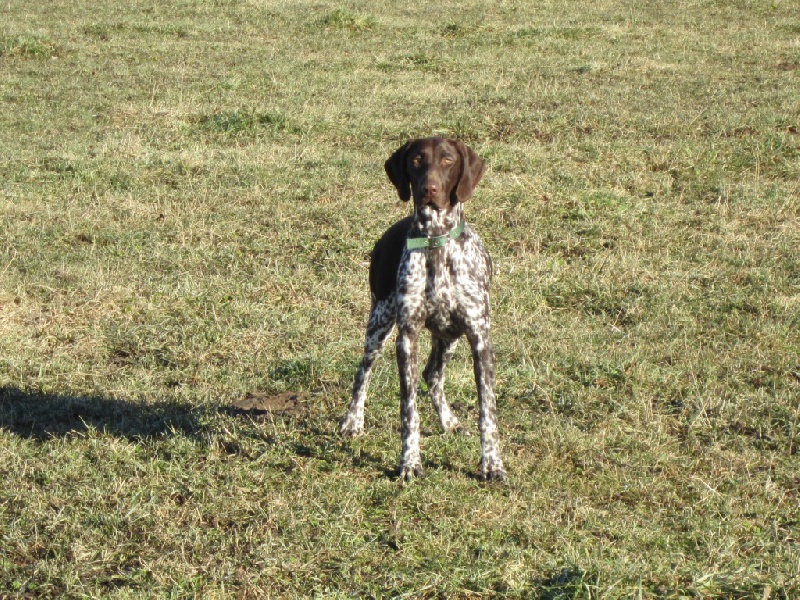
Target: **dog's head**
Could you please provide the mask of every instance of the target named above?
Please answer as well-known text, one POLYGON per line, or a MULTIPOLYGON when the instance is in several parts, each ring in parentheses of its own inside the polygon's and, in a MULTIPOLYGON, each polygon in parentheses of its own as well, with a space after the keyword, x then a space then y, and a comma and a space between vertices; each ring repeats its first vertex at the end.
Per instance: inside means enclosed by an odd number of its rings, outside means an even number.
POLYGON ((425 207, 439 211, 446 210, 460 202, 465 202, 472 194, 484 173, 484 162, 475 152, 460 140, 433 137, 431 138, 411 140, 394 152, 385 164, 386 173, 396 189, 401 200, 407 201, 413 196, 415 207, 418 211, 425 207))

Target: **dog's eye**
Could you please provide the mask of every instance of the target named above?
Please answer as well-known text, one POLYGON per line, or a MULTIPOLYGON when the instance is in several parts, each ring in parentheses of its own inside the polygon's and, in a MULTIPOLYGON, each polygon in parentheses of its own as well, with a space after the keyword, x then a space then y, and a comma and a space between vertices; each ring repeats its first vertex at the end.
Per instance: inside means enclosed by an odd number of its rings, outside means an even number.
POLYGON ((411 162, 414 167, 419 167, 423 164, 423 160, 422 156, 418 155, 412 158, 411 162))
POLYGON ((454 161, 454 159, 452 157, 446 156, 444 157, 443 157, 441 162, 442 162, 443 165, 451 165, 454 161))

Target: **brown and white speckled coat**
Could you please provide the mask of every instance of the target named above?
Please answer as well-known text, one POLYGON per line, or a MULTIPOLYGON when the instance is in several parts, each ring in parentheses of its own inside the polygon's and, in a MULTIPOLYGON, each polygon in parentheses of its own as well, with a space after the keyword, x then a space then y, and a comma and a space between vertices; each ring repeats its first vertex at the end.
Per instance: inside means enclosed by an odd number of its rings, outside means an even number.
POLYGON ((490 335, 490 310, 489 291, 492 272, 491 260, 479 237, 464 220, 463 207, 483 175, 483 160, 461 141, 439 138, 411 140, 395 152, 385 163, 386 172, 402 200, 414 199, 414 214, 394 224, 375 245, 370 263, 370 284, 372 304, 365 340, 364 355, 355 378, 352 401, 340 427, 342 435, 353 436, 363 433, 365 400, 373 365, 396 323, 398 330, 396 346, 401 389, 402 453, 400 463, 400 478, 408 480, 423 474, 420 452, 420 423, 417 405, 417 340, 424 327, 432 333, 432 349, 423 374, 444 432, 461 429, 445 398, 443 388, 445 365, 454 352, 457 339, 465 334, 471 346, 480 408, 479 419, 482 455, 480 471, 484 479, 506 479, 506 474, 500 454, 494 390, 495 378, 495 360, 490 335))

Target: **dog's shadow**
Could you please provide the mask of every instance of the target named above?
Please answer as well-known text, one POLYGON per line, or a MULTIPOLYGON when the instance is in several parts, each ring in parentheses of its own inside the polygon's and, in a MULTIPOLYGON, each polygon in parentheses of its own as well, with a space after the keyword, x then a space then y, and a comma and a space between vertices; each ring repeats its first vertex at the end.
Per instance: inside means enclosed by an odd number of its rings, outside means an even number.
POLYGON ((155 403, 98 396, 55 394, 24 390, 14 387, 0 387, 0 428, 11 432, 22 438, 44 440, 85 433, 92 429, 133 440, 138 440, 175 435, 198 436, 202 429, 196 407, 173 401, 155 403))
MULTIPOLYGON (((133 441, 139 441, 180 436, 206 440, 210 432, 209 421, 213 421, 216 413, 247 422, 276 418, 295 420, 304 423, 303 430, 313 439, 330 438, 330 432, 305 421, 304 401, 295 394, 280 394, 263 398, 249 396, 243 400, 211 409, 171 400, 152 402, 104 397, 100 395, 76 395, 23 390, 14 386, 0 387, 0 428, 22 438, 44 442, 74 435, 83 435, 92 430, 133 441)), ((395 480, 399 479, 399 469, 386 463, 385 457, 375 455, 365 450, 352 448, 350 442, 334 436, 334 443, 327 448, 341 453, 340 458, 356 469, 365 469, 383 477, 395 480)), ((293 453, 299 456, 316 456, 319 452, 311 440, 305 439, 292 445, 293 453)), ((434 471, 441 469, 457 472, 462 470, 446 461, 426 463, 426 469, 434 471)), ((477 479, 477 474, 463 469, 465 476, 477 479)), ((274 441, 271 435, 264 438, 274 441)))

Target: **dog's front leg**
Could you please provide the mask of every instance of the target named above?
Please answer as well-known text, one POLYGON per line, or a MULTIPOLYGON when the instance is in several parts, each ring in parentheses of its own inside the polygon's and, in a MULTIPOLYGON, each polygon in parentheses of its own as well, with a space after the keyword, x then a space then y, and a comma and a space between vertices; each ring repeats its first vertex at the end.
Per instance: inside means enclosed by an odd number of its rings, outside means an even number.
POLYGON ((399 332, 396 343, 396 350, 400 383, 402 453, 400 462, 399 475, 402 480, 408 481, 423 474, 420 451, 420 420, 417 405, 417 381, 418 377, 417 350, 418 331, 411 331, 407 328, 403 328, 399 332))
POLYGON ((474 371, 480 406, 479 425, 481 440, 482 456, 480 468, 482 478, 486 480, 495 480, 504 481, 507 476, 500 454, 499 434, 497 425, 496 402, 494 389, 495 383, 495 359, 492 344, 487 329, 470 338, 473 354, 474 371))

